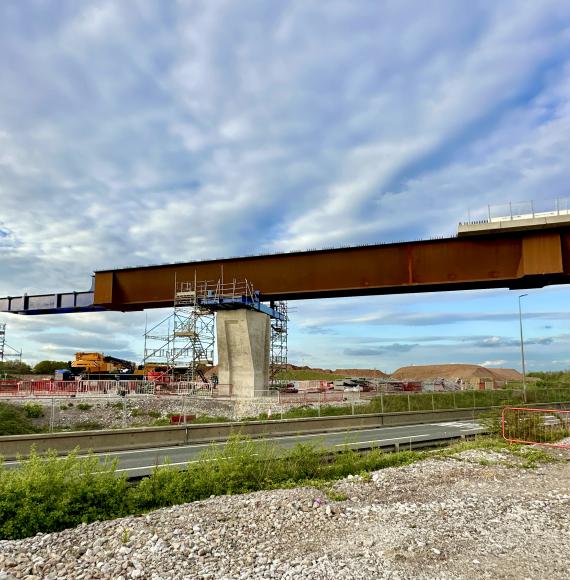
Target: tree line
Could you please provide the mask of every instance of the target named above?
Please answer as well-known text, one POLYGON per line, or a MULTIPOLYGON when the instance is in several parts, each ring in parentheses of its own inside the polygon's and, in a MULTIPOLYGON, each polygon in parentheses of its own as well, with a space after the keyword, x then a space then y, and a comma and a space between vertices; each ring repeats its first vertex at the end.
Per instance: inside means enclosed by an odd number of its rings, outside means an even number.
POLYGON ((69 363, 65 361, 42 360, 32 367, 32 366, 25 362, 15 361, 8 361, 0 362, 0 379, 5 375, 11 376, 18 375, 34 374, 43 375, 52 375, 55 371, 55 370, 68 368, 69 363))

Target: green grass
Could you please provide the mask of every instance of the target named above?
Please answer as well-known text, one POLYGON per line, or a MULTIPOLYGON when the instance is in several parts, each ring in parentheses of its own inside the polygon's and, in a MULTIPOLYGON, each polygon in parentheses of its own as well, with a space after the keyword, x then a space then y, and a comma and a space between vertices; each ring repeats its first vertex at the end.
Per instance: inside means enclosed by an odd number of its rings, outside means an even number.
MULTIPOLYGON (((504 390, 466 391, 431 393, 412 393, 392 394, 374 397, 366 404, 354 405, 354 414, 407 412, 451 409, 458 408, 488 407, 510 405, 524 405, 523 392, 518 390, 504 390)), ((274 411, 271 418, 275 420, 280 419, 282 415, 284 419, 323 416, 352 415, 353 409, 352 405, 321 405, 320 409, 310 406, 303 406, 290 409, 282 414, 274 411)), ((549 402, 570 401, 570 387, 545 390, 527 390, 527 404, 549 402)), ((257 419, 266 420, 268 415, 262 412, 257 419)), ((253 420, 257 418, 247 418, 253 420)))
POLYGON ((98 430, 103 429, 103 425, 96 421, 88 420, 73 424, 71 431, 98 430))
POLYGON ((187 423, 194 424, 219 423, 223 423, 232 421, 228 417, 224 416, 199 416, 187 423))
POLYGON ((73 453, 62 459, 58 459, 54 451, 42 457, 34 453, 22 465, 21 469, 9 470, 0 465, 0 537, 9 539, 31 536, 41 531, 48 532, 60 530, 104 517, 106 519, 127 515, 128 508, 124 500, 128 493, 128 484, 125 478, 116 477, 115 470, 116 464, 107 461, 101 465, 95 457, 79 458, 73 453))
POLYGON ((0 539, 22 538, 41 532, 52 532, 84 522, 121 517, 130 514, 139 514, 152 509, 207 498, 213 495, 246 493, 251 491, 303 484, 318 485, 355 473, 391 466, 408 464, 421 458, 422 453, 408 452, 389 454, 376 450, 362 455, 348 449, 332 457, 314 445, 299 445, 285 453, 274 445, 262 440, 255 441, 236 437, 223 446, 209 446, 203 453, 197 463, 190 464, 187 471, 179 471, 166 466, 156 467, 151 476, 134 485, 129 485, 124 477, 115 473, 116 463, 108 460, 101 465, 94 456, 79 457, 75 451, 61 460, 53 451, 42 456, 34 452, 22 464, 21 470, 9 470, 0 465, 0 539))
POLYGON ((142 513, 154 509, 207 498, 212 495, 239 494, 258 490, 311 485, 324 492, 331 501, 344 501, 346 496, 332 488, 332 482, 351 474, 360 474, 366 479, 371 471, 390 467, 407 465, 426 458, 451 456, 467 449, 509 450, 525 457, 524 468, 552 459, 541 452, 508 445, 503 441, 484 439, 459 444, 447 450, 389 453, 374 449, 362 454, 346 447, 333 456, 314 445, 302 444, 285 451, 266 441, 235 437, 222 446, 209 446, 202 454, 198 461, 189 465, 187 471, 179 471, 166 465, 155 468, 152 475, 135 484, 129 484, 124 475, 116 474, 116 463, 106 458, 101 465, 94 456, 79 457, 75 451, 61 460, 53 451, 41 457, 34 451, 18 470, 8 470, 0 462, 0 539, 12 539, 61 530, 78 524, 142 513))
POLYGON ((294 370, 282 371, 277 374, 276 378, 279 380, 295 381, 293 380, 326 380, 333 381, 337 379, 341 379, 346 378, 346 375, 328 373, 319 371, 311 370, 298 369, 294 370))
MULTIPOLYGON (((520 444, 511 444, 501 438, 495 437, 486 437, 482 436, 475 439, 454 444, 448 448, 438 451, 437 454, 442 457, 453 457, 462 452, 475 449, 502 452, 506 451, 515 458, 521 459, 522 462, 514 463, 504 462, 506 466, 526 469, 538 467, 541 464, 558 462, 562 460, 555 457, 544 450, 520 444)), ((487 460, 481 460, 481 464, 487 465, 493 463, 487 460)))
MULTIPOLYGON (((350 415, 357 414, 439 410, 459 408, 485 407, 511 405, 524 405, 523 392, 519 390, 503 389, 488 391, 465 391, 434 393, 410 393, 392 394, 373 397, 368 403, 362 404, 327 405, 313 406, 306 405, 289 409, 282 414, 278 405, 272 408, 272 420, 287 419, 350 415)), ((570 401, 570 385, 562 385, 555 388, 544 389, 534 388, 527 390, 527 404, 570 401)), ((0 434, 33 433, 38 431, 30 421, 21 422, 11 419, 16 411, 12 410, 5 419, 0 412, 0 434)), ((171 424, 169 418, 161 417, 158 411, 145 411, 141 408, 135 407, 130 410, 131 417, 142 417, 141 425, 163 426, 171 424)), ((41 416, 43 408, 35 403, 27 403, 22 412, 22 407, 14 407, 20 410, 18 417, 23 414, 28 418, 41 416)), ((191 422, 196 424, 218 422, 229 422, 230 418, 223 416, 200 416, 191 422)), ((88 422, 78 425, 78 429, 97 429, 97 423, 88 422)), ((256 417, 245 417, 243 421, 268 420, 267 414, 263 413, 256 417)), ((123 402, 107 403, 109 408, 123 411, 123 402)), ((85 403, 78 403, 77 408, 85 410, 92 407, 85 403)), ((119 413, 115 418, 119 419, 123 416, 119 413)), ((68 408, 74 405, 70 402, 68 408)))
POLYGON ((151 426, 167 426, 171 424, 170 419, 166 417, 162 417, 155 420, 151 423, 151 426))
POLYGON ((0 436, 24 434, 37 432, 37 430, 24 410, 21 406, 0 402, 0 436))

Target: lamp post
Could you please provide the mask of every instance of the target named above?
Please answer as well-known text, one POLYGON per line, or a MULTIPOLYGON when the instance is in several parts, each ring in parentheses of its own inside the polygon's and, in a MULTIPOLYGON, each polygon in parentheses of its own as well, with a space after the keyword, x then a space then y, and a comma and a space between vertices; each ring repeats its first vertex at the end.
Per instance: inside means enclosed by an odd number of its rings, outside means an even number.
POLYGON ((522 364, 523 386, 523 396, 526 404, 526 371, 525 367, 524 344, 523 333, 522 318, 521 299, 529 294, 523 294, 518 296, 519 314, 520 335, 521 357, 522 364))

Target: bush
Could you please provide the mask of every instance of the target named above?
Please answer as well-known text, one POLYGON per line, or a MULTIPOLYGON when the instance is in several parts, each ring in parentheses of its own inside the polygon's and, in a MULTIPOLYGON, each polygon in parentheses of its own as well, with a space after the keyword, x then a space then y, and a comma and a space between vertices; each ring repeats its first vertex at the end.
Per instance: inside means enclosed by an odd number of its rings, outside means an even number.
POLYGON ((152 422, 152 426, 165 426, 170 425, 170 419, 166 417, 162 418, 159 418, 152 422))
POLYGON ((94 407, 93 406, 93 405, 86 403, 79 403, 76 408, 82 411, 87 411, 94 407))
POLYGON ((0 436, 7 435, 13 435, 31 433, 36 432, 36 430, 23 409, 19 406, 13 405, 6 403, 0 403, 0 436))
POLYGON ((44 414, 43 406, 39 404, 29 402, 24 404, 23 408, 25 413, 28 418, 41 418, 44 414))
POLYGON ((53 532, 85 522, 120 517, 129 514, 129 505, 126 501, 128 485, 125 478, 117 476, 115 472, 116 463, 107 460, 101 465, 96 457, 78 458, 76 451, 61 459, 52 451, 42 458, 33 451, 30 458, 22 463, 21 469, 7 470, 0 465, 0 538, 13 539, 34 535, 38 532, 53 532))
POLYGON ((166 465, 155 468, 152 475, 130 486, 124 477, 116 473, 116 461, 106 460, 102 463, 94 456, 79 458, 76 451, 61 459, 53 451, 41 457, 34 451, 18 470, 8 470, 0 464, 0 539, 15 539, 33 535, 39 532, 53 532, 85 522, 121 517, 163 507, 207 498, 214 494, 235 494, 296 484, 316 485, 322 488, 325 481, 331 481, 347 475, 361 473, 392 466, 405 465, 433 455, 427 452, 415 452, 385 453, 377 449, 361 454, 348 447, 333 456, 314 445, 303 444, 286 451, 266 441, 235 437, 223 445, 212 445, 205 450, 197 462, 189 464, 186 471, 179 471, 166 465))

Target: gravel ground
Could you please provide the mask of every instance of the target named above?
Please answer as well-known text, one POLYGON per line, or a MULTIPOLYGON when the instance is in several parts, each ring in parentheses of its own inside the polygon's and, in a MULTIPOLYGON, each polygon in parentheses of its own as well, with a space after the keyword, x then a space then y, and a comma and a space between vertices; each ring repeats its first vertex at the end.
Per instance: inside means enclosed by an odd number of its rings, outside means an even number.
MULTIPOLYGON (((226 417, 233 421, 254 417, 271 409, 273 417, 279 417, 280 413, 299 407, 300 403, 286 403, 280 404, 270 399, 241 399, 229 400, 187 396, 183 399, 178 397, 168 396, 159 397, 134 395, 125 399, 113 396, 90 397, 86 396, 59 398, 53 398, 53 407, 54 423, 56 428, 73 428, 86 422, 99 425, 92 428, 113 428, 150 426, 159 418, 168 418, 169 413, 193 415, 200 417, 205 415, 226 417), (126 403, 126 423, 123 413, 123 403, 126 403), (88 405, 87 409, 78 408, 80 404, 88 405)), ((33 397, 29 398, 6 398, 2 401, 17 405, 23 405, 27 403, 40 404, 44 408, 42 418, 32 420, 37 427, 46 427, 50 424, 52 412, 52 398, 33 397)), ((328 402, 326 406, 349 406, 351 401, 328 402)), ((368 404, 368 400, 354 401, 355 407, 368 404)), ((318 403, 302 405, 317 408, 318 403)))
POLYGON ((373 473, 369 480, 351 476, 332 485, 332 492, 310 488, 270 491, 230 497, 220 497, 108 522, 98 522, 55 534, 40 535, 25 540, 0 542, 0 579, 17 578, 120 578, 210 578, 359 579, 370 578, 533 578, 567 579, 570 548, 570 463, 554 463, 527 470, 513 465, 522 461, 505 452, 467 451, 448 459, 435 458, 403 468, 392 468, 373 473))

